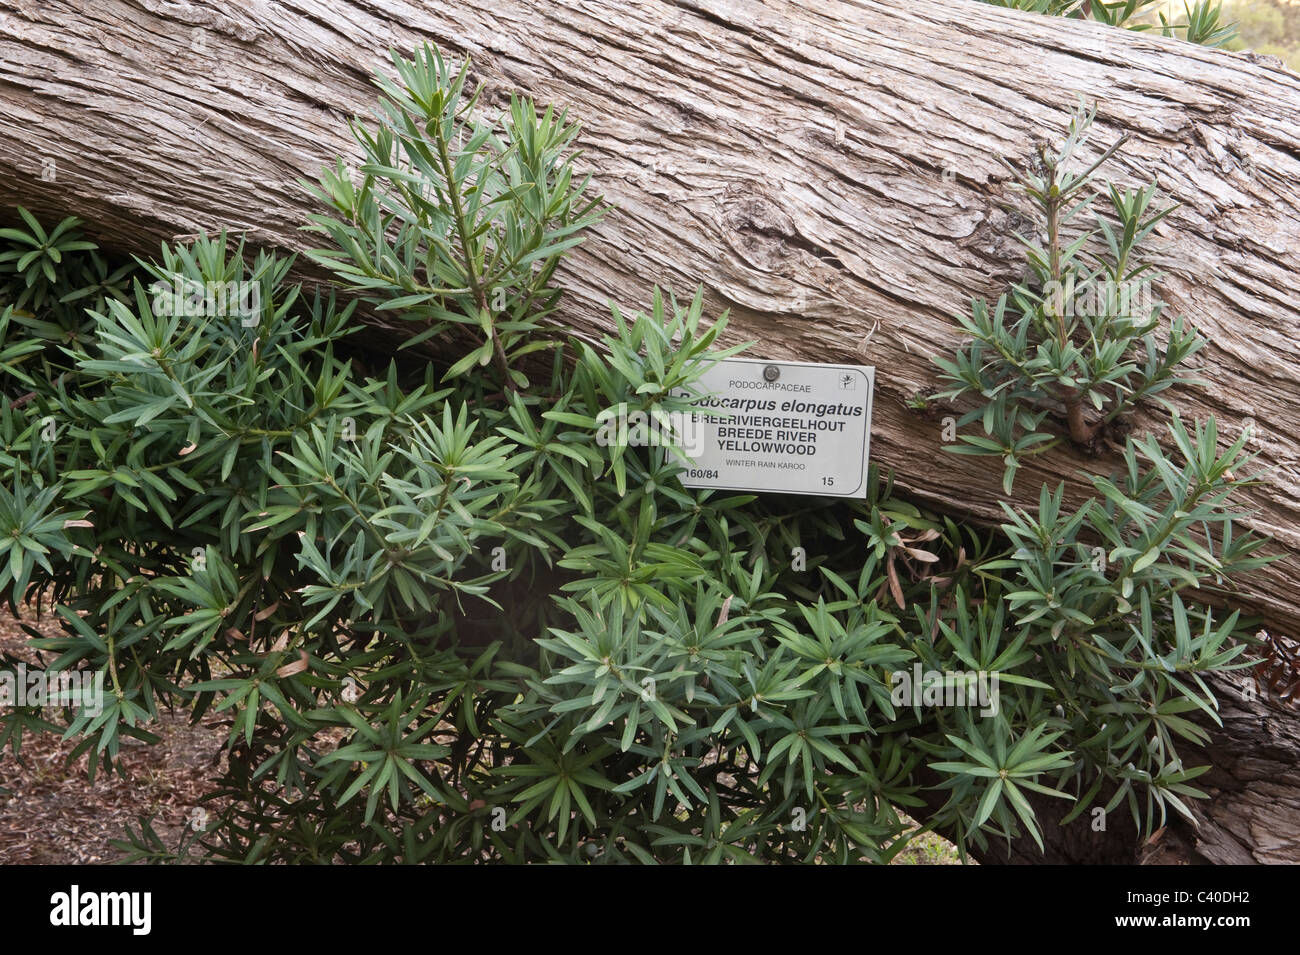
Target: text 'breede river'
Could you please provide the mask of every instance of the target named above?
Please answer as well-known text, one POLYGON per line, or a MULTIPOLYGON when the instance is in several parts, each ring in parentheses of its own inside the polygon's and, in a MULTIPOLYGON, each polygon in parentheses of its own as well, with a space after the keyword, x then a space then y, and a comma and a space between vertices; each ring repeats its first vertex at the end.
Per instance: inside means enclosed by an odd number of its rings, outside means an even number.
POLYGON ((843 434, 847 424, 862 420, 864 409, 861 405, 855 405, 806 402, 795 399, 702 398, 696 403, 699 407, 733 412, 716 429, 715 438, 719 451, 773 453, 812 456, 817 453, 817 440, 819 435, 843 434), (773 412, 793 417, 772 417, 773 412))

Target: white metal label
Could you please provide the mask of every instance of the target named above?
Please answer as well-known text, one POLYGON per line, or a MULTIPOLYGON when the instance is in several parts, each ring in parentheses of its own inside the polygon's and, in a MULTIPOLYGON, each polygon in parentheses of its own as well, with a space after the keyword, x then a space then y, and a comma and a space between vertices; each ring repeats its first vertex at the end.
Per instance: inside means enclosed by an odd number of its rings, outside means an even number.
POLYGON ((688 455, 692 460, 680 480, 691 487, 866 498, 874 367, 864 366, 770 361, 755 359, 730 359, 721 361, 701 378, 696 389, 706 394, 696 404, 715 413, 693 415, 688 455))

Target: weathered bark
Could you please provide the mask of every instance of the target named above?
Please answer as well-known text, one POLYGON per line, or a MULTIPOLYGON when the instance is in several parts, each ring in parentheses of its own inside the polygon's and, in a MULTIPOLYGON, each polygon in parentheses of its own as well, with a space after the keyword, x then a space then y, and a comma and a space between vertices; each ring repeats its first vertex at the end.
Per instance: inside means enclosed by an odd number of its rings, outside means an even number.
MULTIPOLYGON (((957 0, 592 3, 495 0, 478 4, 392 0, 293 0, 241 9, 205 0, 0 0, 0 208, 20 201, 48 215, 80 214, 110 246, 150 253, 162 239, 218 228, 248 231, 253 242, 294 250, 311 244, 298 230, 312 204, 295 182, 354 149, 343 120, 373 104, 369 77, 390 46, 407 51, 426 39, 469 56, 495 100, 516 89, 569 108, 584 122, 584 160, 616 209, 564 267, 565 325, 590 338, 609 327, 607 301, 642 303, 655 283, 686 292, 703 282, 713 305, 732 309, 731 340, 755 339, 757 356, 871 363, 878 368, 872 453, 914 498, 980 520, 999 520, 1000 471, 979 459, 943 454, 940 422, 909 409, 908 400, 936 385, 929 356, 959 340, 951 315, 973 296, 995 296, 1021 271, 1016 198, 997 159, 1025 160, 1036 138, 1058 131, 1080 91, 1099 104, 1098 150, 1125 131, 1134 138, 1106 171, 1133 184, 1158 174, 1165 195, 1183 204, 1156 234, 1165 268, 1164 296, 1209 337, 1200 372, 1211 386, 1175 395, 1185 416, 1216 415, 1227 434, 1252 417, 1271 483, 1250 493, 1251 527, 1274 536, 1286 558, 1252 577, 1244 602, 1276 628, 1295 634, 1300 616, 1290 593, 1300 560, 1300 317, 1294 305, 1295 255, 1300 248, 1300 78, 1254 59, 1092 24, 1027 15, 957 0)), ((1224 733, 1226 752, 1265 743, 1292 765, 1283 788, 1295 800, 1296 722, 1277 717, 1274 736, 1254 738, 1254 709, 1224 733)), ((1109 465, 1066 450, 1026 466, 1016 484, 1019 493, 1109 465)), ((1222 798, 1211 809, 1231 816, 1259 794, 1254 757, 1223 763, 1222 798)), ((1257 858, 1300 858, 1300 840, 1292 830, 1275 851, 1258 832, 1243 837, 1257 858)), ((1201 852, 1218 862, 1234 850, 1201 852)))
POLYGON ((1191 807, 1201 824, 1196 829, 1181 823, 1170 828, 1167 841, 1158 842, 1146 859, 1155 862, 1184 860, 1220 864, 1300 862, 1300 725, 1295 709, 1275 701, 1254 698, 1252 684, 1246 680, 1215 680, 1224 725, 1203 752, 1193 752, 1188 765, 1208 763, 1213 768, 1195 783, 1209 794, 1210 800, 1194 801, 1191 807))
MULTIPOLYGON (((1193 782, 1210 798, 1185 800, 1197 821, 1194 825, 1170 808, 1166 825, 1147 841, 1141 841, 1126 802, 1105 817, 1105 830, 1097 830, 1091 810, 1063 827, 1059 823, 1073 805, 1057 798, 1029 797, 1043 831, 1044 850, 1026 837, 1008 845, 995 842, 977 856, 980 864, 1293 864, 1300 860, 1300 722, 1293 706, 1259 693, 1251 676, 1211 678, 1224 726, 1212 728, 1210 744, 1204 748, 1187 746, 1185 766, 1210 765, 1211 770, 1193 782)), ((931 810, 939 808, 946 793, 926 792, 931 810)), ((1105 805, 1108 794, 1093 805, 1105 805)))

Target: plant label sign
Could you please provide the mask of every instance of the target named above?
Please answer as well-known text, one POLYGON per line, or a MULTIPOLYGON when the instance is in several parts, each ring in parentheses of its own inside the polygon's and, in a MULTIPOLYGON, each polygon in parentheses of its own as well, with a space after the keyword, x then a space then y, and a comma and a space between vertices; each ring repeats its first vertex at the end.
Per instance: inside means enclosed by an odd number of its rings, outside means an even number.
POLYGON ((708 412, 691 416, 691 440, 685 450, 691 462, 680 478, 689 487, 861 498, 866 498, 874 368, 867 366, 738 359, 722 360, 701 378, 696 388, 705 394, 696 404, 708 412))

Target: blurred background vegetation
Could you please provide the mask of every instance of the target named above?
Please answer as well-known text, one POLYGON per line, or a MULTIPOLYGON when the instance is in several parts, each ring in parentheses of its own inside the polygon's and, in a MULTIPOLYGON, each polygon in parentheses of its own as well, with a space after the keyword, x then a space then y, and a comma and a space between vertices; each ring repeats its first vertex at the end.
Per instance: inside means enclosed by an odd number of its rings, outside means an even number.
POLYGON ((1300 72, 1300 0, 1226 0, 1224 7, 1225 19, 1238 21, 1240 33, 1237 39, 1227 44, 1228 48, 1236 50, 1247 49, 1279 57, 1293 70, 1300 72))
MULTIPOLYGON (((1300 72, 1300 0, 1222 0, 1222 20, 1226 23, 1236 22, 1239 30, 1238 36, 1224 44, 1229 50, 1250 50, 1279 57, 1291 70, 1300 72)), ((1172 23, 1185 20, 1184 0, 1165 0, 1163 13, 1172 23)), ((1155 14, 1149 14, 1144 18, 1153 21, 1159 20, 1155 14)))
POLYGON ((1277 57, 1293 71, 1300 72, 1300 0, 982 0, 989 4, 1052 15, 1089 18, 1138 30, 1149 30, 1214 47, 1222 47, 1235 51, 1249 50, 1277 57))

